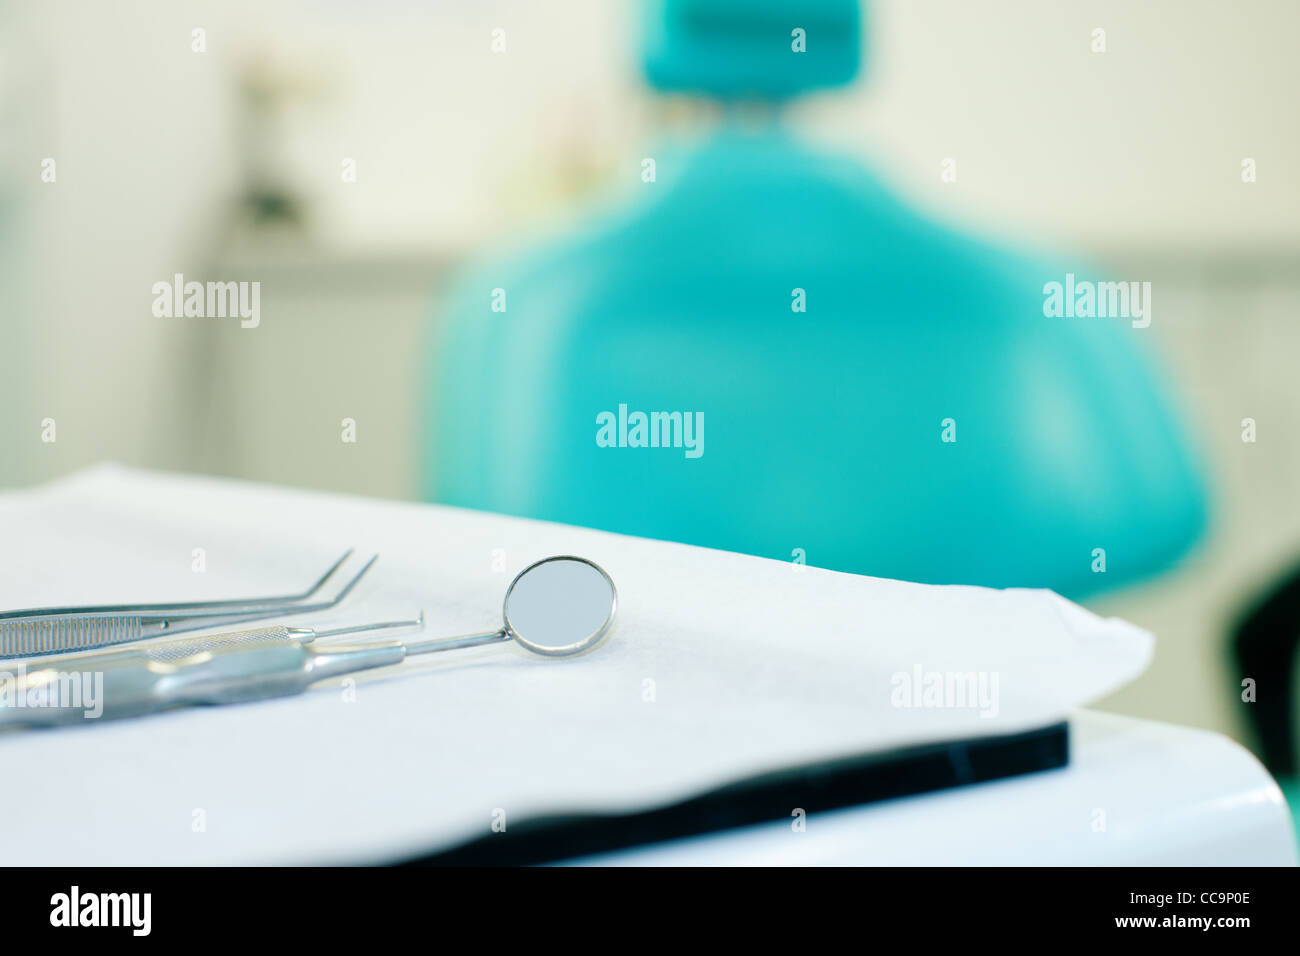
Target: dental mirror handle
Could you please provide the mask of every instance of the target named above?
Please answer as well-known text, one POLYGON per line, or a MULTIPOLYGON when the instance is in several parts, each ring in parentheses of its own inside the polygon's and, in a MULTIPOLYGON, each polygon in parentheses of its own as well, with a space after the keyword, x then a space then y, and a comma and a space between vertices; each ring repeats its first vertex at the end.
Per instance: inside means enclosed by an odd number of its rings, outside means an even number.
POLYGON ((510 640, 510 635, 502 628, 496 631, 462 636, 453 638, 432 639, 404 643, 407 656, 411 656, 484 645, 510 640))

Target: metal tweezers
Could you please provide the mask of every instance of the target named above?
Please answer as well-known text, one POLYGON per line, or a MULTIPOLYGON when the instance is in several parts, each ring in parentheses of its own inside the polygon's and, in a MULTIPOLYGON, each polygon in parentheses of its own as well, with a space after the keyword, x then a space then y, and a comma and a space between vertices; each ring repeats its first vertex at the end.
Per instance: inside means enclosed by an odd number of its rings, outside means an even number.
POLYGON ((316 601, 312 600, 354 551, 348 550, 310 587, 301 593, 271 597, 173 603, 42 608, 0 612, 0 659, 87 650, 233 623, 257 620, 279 615, 321 611, 334 607, 348 595, 379 557, 374 554, 332 599, 316 601))

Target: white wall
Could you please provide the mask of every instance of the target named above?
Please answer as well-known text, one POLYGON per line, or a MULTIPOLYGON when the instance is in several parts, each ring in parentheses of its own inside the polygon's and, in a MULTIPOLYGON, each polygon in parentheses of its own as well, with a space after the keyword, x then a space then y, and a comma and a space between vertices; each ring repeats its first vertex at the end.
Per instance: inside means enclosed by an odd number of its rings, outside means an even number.
POLYGON ((17 285, 3 301, 4 353, 26 375, 18 383, 0 382, 0 400, 9 411, 0 418, 6 455, 0 461, 0 484, 27 481, 106 457, 143 461, 166 449, 157 430, 174 343, 149 311, 151 284, 166 275, 200 239, 230 179, 226 80, 219 51, 204 59, 190 52, 190 30, 196 23, 221 24, 221 4, 186 8, 145 0, 105 4, 56 1, 26 9, 22 28, 7 36, 6 60, 20 64, 23 86, 5 89, 5 101, 17 100, 26 115, 10 132, 10 161, 6 167, 22 230, 16 249, 6 251, 17 285), (55 418, 58 442, 41 444, 40 420, 55 418), (55 159, 57 180, 48 184, 40 179, 43 158, 55 159))
POLYGON ((894 182, 939 212, 979 222, 1004 223, 1015 232, 1102 247, 1120 245, 1261 249, 1279 245, 1300 250, 1300 144, 1300 60, 1295 53, 1300 27, 1300 2, 1280 0, 874 0, 867 24, 869 75, 848 98, 823 97, 808 118, 825 136, 878 156, 894 182), (947 156, 958 159, 958 183, 941 184, 938 164, 947 156), (1256 157, 1259 182, 1247 187, 1240 182, 1241 158, 1256 157), (1107 53, 1090 53, 1091 33, 1098 26, 1106 31, 1107 53))

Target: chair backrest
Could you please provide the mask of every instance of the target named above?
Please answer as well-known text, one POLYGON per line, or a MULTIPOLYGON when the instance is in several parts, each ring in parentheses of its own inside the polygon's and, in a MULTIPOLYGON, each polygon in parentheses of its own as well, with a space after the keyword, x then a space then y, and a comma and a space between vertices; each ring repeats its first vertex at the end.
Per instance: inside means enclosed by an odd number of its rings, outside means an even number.
MULTIPOLYGON (((856 162, 807 148, 774 124, 762 130, 725 125, 709 141, 682 154, 659 150, 658 180, 642 201, 515 261, 490 263, 466 276, 433 342, 426 489, 433 500, 744 552, 841 570, 928 582, 1051 587, 1071 597, 1134 580, 1168 567, 1198 538, 1206 518, 1202 474, 1145 346, 1149 331, 1130 319, 1050 316, 1052 282, 1083 288, 1096 279, 1071 263, 1049 262, 963 236, 909 211, 856 162)), ((665 6, 729 8, 723 0, 665 6)))

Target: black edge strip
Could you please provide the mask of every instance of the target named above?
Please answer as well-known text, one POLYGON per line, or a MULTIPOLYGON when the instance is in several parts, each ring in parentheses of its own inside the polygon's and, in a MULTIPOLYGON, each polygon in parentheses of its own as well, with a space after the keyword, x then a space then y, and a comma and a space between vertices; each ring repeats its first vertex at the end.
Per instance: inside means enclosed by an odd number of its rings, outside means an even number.
POLYGON ((455 847, 398 861, 401 866, 534 865, 791 818, 794 807, 810 814, 1062 767, 1068 763, 1068 724, 1063 722, 1043 728, 1016 734, 918 746, 881 754, 875 753, 780 770, 728 784, 689 799, 650 810, 620 814, 580 814, 544 817, 509 823, 507 831, 486 835, 455 847))

